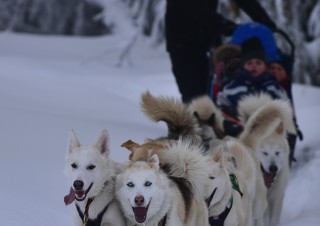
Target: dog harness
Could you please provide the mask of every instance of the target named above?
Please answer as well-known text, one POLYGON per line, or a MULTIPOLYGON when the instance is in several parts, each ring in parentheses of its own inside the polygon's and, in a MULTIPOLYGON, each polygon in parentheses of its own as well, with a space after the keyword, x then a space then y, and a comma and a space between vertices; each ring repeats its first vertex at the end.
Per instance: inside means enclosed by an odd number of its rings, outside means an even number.
POLYGON ((104 214, 107 210, 108 209, 108 205, 106 205, 104 209, 98 214, 96 219, 90 219, 88 213, 90 205, 94 199, 95 198, 89 198, 86 205, 84 214, 76 203, 76 207, 79 215, 82 220, 82 226, 101 226, 102 220, 102 218, 104 214))
POLYGON ((228 203, 228 204, 225 209, 221 214, 217 216, 213 216, 209 217, 209 224, 212 226, 224 226, 225 219, 226 219, 232 207, 233 203, 233 197, 231 197, 228 203))
MULTIPOLYGON (((224 226, 225 219, 226 219, 233 205, 233 197, 231 196, 229 201, 225 209, 220 215, 216 216, 210 216, 209 219, 209 224, 212 226, 224 226)), ((242 199, 243 194, 240 189, 239 186, 239 184, 236 175, 230 172, 229 177, 232 184, 232 188, 238 192, 242 199)))
POLYGON ((236 175, 232 173, 230 173, 229 176, 230 180, 232 184, 232 188, 238 192, 240 195, 242 199, 243 194, 240 189, 239 186, 239 185, 236 175))
POLYGON ((158 226, 165 226, 166 225, 167 215, 167 213, 160 221, 158 224, 158 226))

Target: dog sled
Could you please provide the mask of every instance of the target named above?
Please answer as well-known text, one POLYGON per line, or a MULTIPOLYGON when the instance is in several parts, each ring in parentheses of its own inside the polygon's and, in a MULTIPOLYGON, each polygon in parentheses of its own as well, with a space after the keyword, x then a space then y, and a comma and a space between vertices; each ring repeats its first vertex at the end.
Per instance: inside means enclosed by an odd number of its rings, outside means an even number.
MULTIPOLYGON (((208 95, 210 96, 214 103, 218 105, 217 98, 225 83, 231 80, 233 72, 240 66, 241 49, 240 47, 243 42, 253 37, 258 37, 262 44, 267 58, 269 62, 281 62, 287 73, 286 84, 280 84, 286 92, 294 112, 294 102, 292 92, 292 80, 293 82, 292 73, 294 64, 295 46, 293 42, 285 32, 279 29, 273 30, 270 29, 264 25, 259 23, 252 23, 250 22, 239 26, 233 33, 229 42, 229 43, 223 45, 216 49, 212 59, 212 74, 209 78, 208 87, 208 95), (218 49, 224 49, 225 52, 218 53, 218 49), (283 44, 281 49, 277 44, 282 42, 283 44)), ((238 119, 231 116, 224 112, 226 128, 228 128, 228 135, 235 136, 242 131, 242 126, 238 119)), ((294 115, 294 121, 296 126, 297 134, 288 134, 288 140, 291 151, 290 152, 290 163, 294 158, 294 152, 297 135, 301 141, 304 137, 298 127, 295 114, 294 115)))

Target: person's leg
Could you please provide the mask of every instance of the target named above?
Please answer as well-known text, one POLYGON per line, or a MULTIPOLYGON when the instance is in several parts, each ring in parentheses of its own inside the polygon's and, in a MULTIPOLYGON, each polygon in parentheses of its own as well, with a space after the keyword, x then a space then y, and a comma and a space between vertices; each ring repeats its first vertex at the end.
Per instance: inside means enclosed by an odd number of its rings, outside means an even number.
POLYGON ((191 101, 195 97, 207 94, 207 85, 209 74, 209 60, 206 54, 198 54, 182 52, 175 51, 169 53, 172 65, 172 71, 175 77, 177 85, 182 97, 183 102, 187 103, 191 101))

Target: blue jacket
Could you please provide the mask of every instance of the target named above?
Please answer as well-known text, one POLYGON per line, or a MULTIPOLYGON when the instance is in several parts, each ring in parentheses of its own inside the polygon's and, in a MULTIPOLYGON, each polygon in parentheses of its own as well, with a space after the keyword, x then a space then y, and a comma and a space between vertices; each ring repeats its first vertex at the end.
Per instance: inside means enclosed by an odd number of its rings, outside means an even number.
POLYGON ((256 77, 252 76, 249 72, 242 68, 237 70, 232 79, 224 85, 222 89, 218 95, 218 104, 222 109, 222 111, 236 118, 238 117, 237 110, 238 102, 245 96, 253 94, 266 93, 270 95, 274 99, 279 99, 288 100, 288 97, 284 89, 280 86, 276 80, 270 73, 266 72, 256 77))

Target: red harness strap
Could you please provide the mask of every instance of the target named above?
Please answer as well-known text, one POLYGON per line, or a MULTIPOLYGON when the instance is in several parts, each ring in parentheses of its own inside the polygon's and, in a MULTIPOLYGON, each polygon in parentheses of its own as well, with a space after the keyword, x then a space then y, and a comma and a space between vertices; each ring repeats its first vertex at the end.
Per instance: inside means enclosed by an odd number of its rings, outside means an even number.
POLYGON ((237 124, 242 126, 241 122, 237 119, 225 113, 223 113, 225 118, 237 124))

